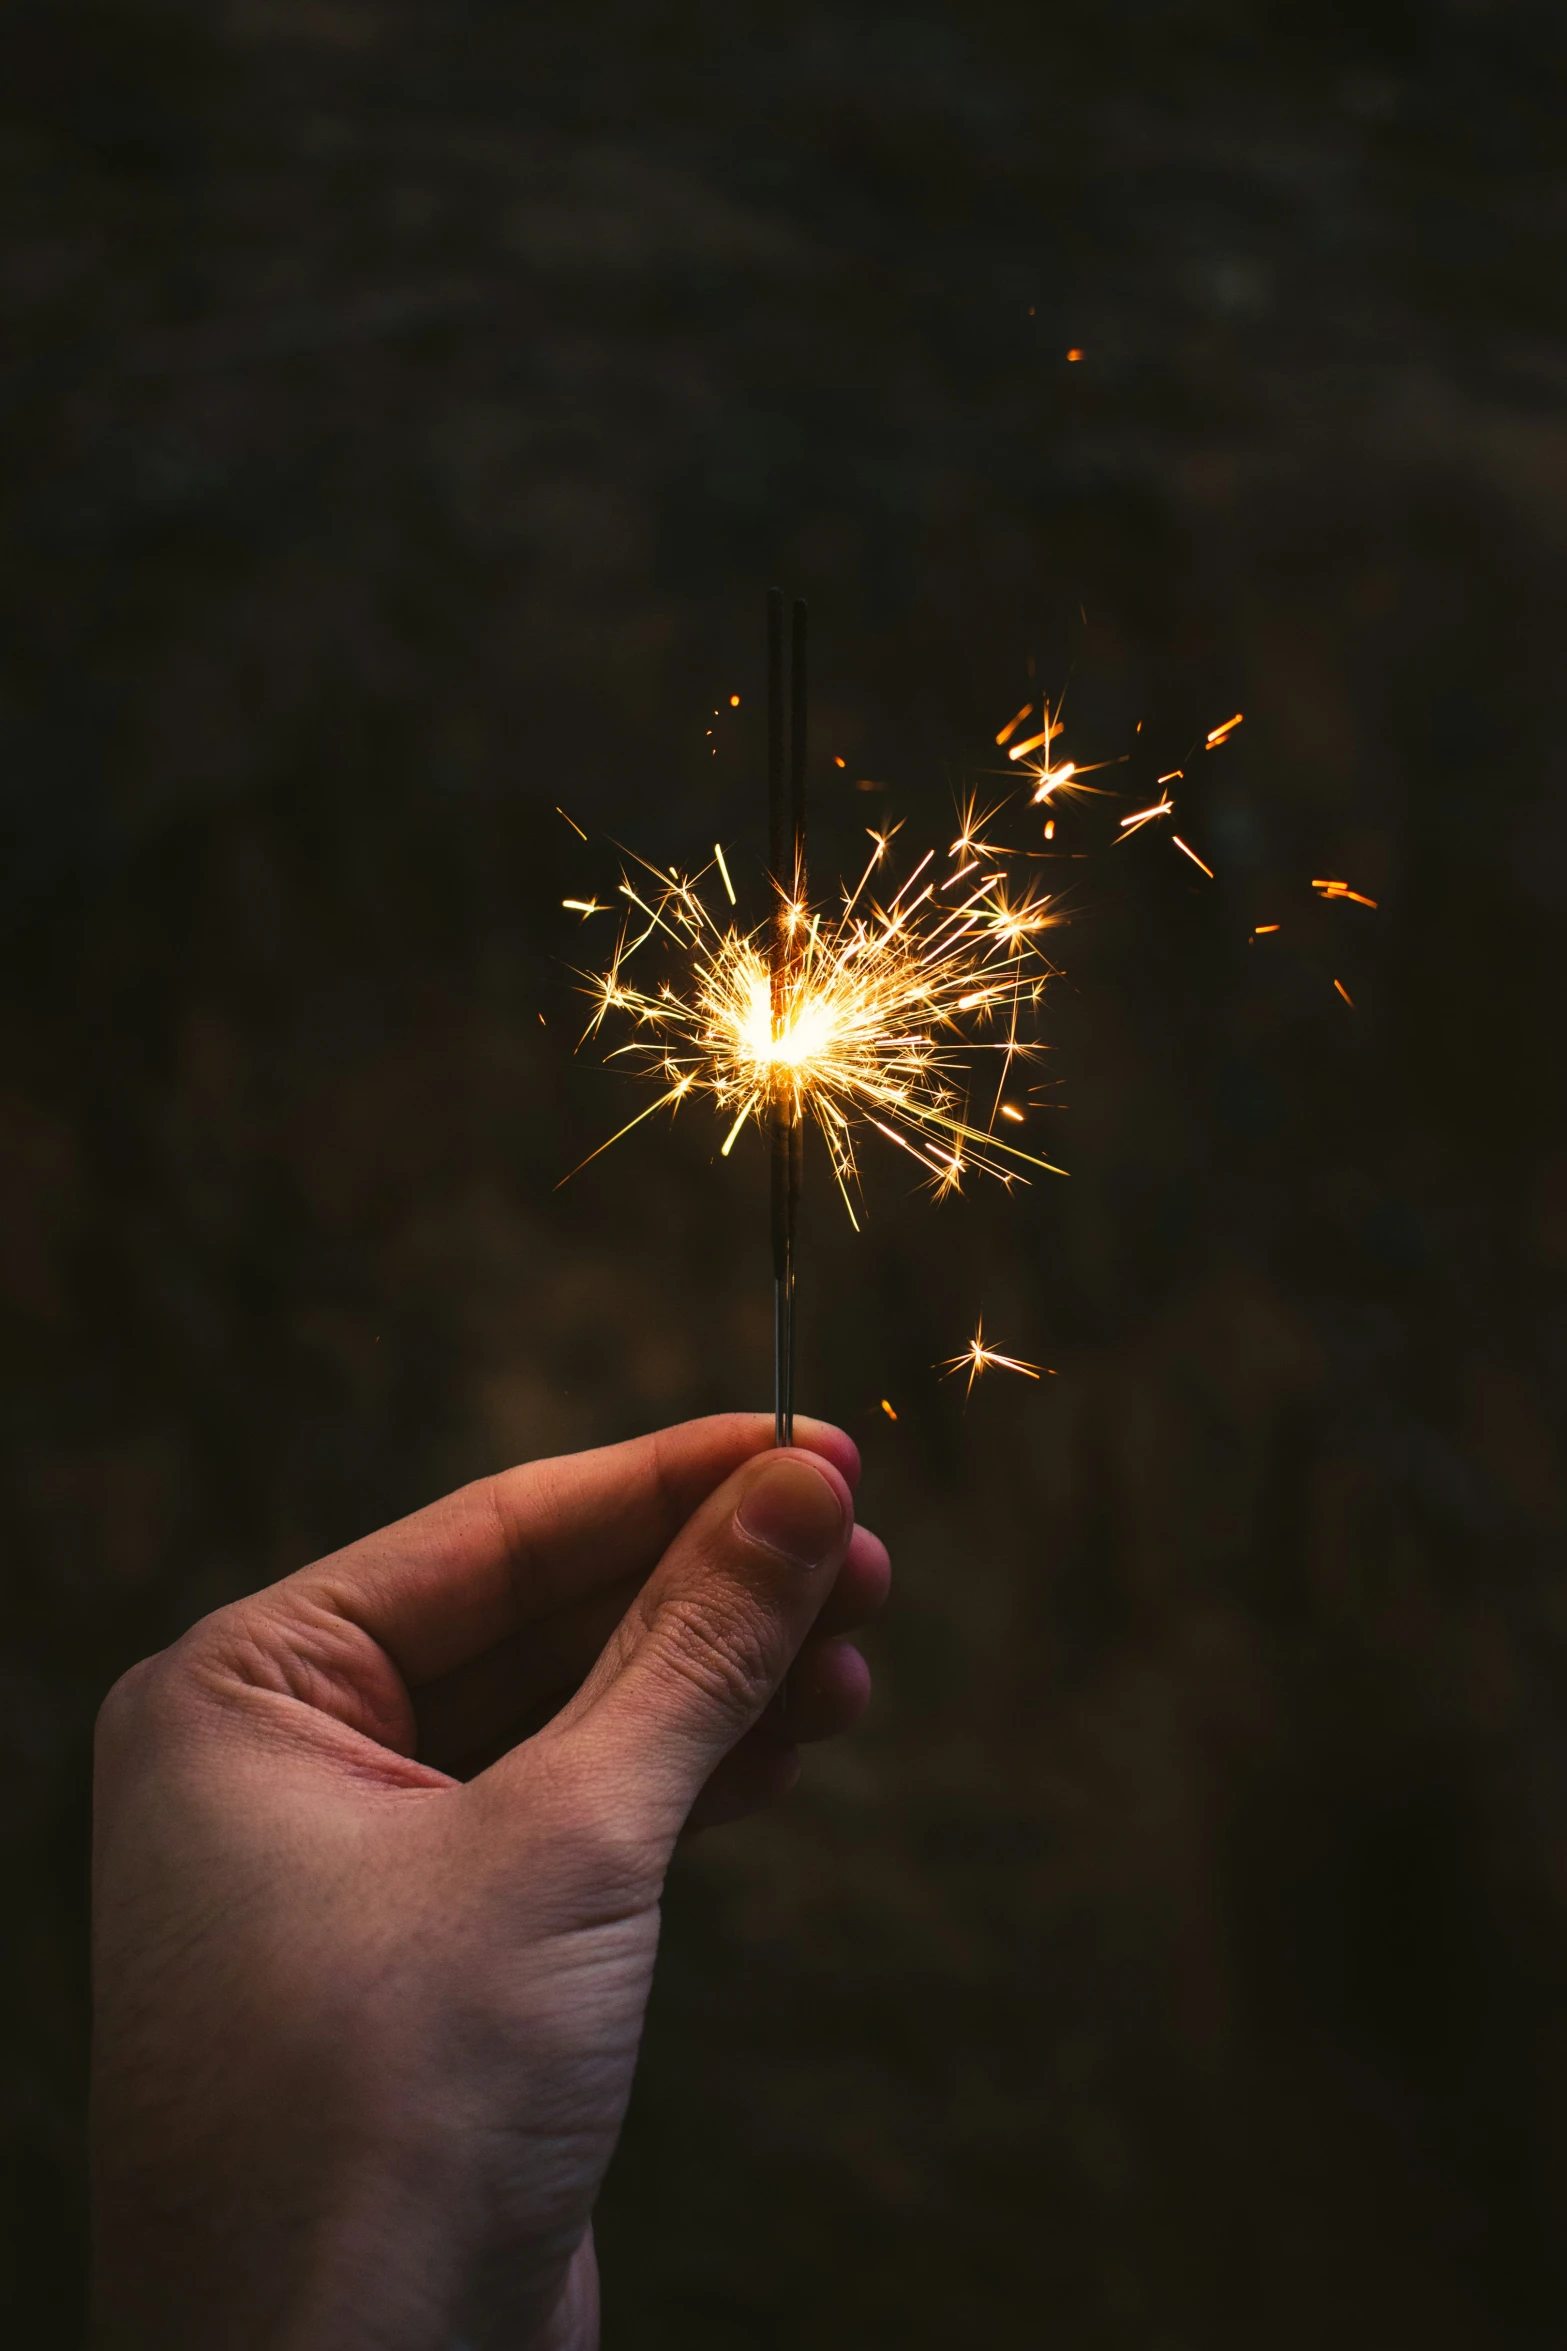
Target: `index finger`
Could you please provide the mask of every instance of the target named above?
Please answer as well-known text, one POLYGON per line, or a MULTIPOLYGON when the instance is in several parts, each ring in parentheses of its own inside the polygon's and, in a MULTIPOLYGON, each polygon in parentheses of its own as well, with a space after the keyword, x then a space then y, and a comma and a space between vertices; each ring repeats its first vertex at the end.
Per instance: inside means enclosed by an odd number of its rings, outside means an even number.
MULTIPOLYGON (((485 1478, 298 1572, 274 1589, 279 1598, 293 1595, 359 1626, 380 1643, 411 1687, 453 1671, 538 1617, 621 1579, 650 1571, 691 1513, 741 1464, 774 1444, 773 1420, 760 1414, 729 1414, 692 1421, 613 1446, 531 1462, 485 1478)), ((823 1455, 855 1486, 860 1460, 852 1440, 829 1424, 796 1420, 795 1444, 823 1455)))

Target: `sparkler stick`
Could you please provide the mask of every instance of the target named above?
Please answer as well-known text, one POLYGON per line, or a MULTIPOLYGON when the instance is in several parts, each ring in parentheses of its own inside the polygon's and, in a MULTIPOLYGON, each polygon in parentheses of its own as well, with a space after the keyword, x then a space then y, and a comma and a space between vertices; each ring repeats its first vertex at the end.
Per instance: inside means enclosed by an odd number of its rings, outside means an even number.
MULTIPOLYGON (((808 693, 806 604, 796 598, 792 613, 787 790, 785 783, 783 595, 772 588, 767 597, 768 673, 768 773, 771 870, 776 900, 769 954, 772 1027, 775 1042, 787 1034, 796 924, 805 920, 805 781, 808 693)), ((775 1295, 775 1442, 781 1446, 793 1443, 795 1364, 795 1252, 803 1163, 804 1122, 796 1089, 775 1086, 768 1116, 771 1194, 770 1225, 775 1295)))

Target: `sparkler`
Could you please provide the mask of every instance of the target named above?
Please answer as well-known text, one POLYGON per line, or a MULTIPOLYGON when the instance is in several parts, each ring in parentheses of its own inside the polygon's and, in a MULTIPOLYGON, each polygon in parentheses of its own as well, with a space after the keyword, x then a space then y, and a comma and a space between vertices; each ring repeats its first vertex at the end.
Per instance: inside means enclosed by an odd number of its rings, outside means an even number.
POLYGON ((1009 1072, 1038 1053, 1033 1021, 1052 971, 1041 941, 1058 917, 1049 897, 1012 886, 987 829, 995 815, 969 800, 944 861, 933 847, 890 889, 892 832, 870 830, 871 856, 836 908, 811 905, 805 865, 806 617, 802 603, 793 608, 786 719, 783 597, 768 595, 768 774, 773 905, 765 923, 745 932, 731 915, 735 889, 720 846, 714 856, 727 903, 715 914, 697 876, 632 858, 618 888, 627 914, 607 970, 585 976, 594 1005, 588 1033, 625 1022, 632 1033, 608 1054, 658 1082, 659 1092, 601 1151, 659 1110, 704 1094, 728 1123, 719 1154, 727 1158, 750 1123, 768 1140, 775 1305, 775 1436, 792 1441, 797 1226, 807 1122, 823 1136, 834 1178, 854 1224, 859 1144, 870 1129, 911 1156, 937 1198, 959 1191, 970 1174, 1015 1183, 1032 1171, 1065 1172, 996 1128, 1001 1119, 1022 1127, 1026 1114, 1004 1096, 1009 1072), (974 1064, 986 1052, 1000 1063, 988 1110, 969 1110, 974 1064))

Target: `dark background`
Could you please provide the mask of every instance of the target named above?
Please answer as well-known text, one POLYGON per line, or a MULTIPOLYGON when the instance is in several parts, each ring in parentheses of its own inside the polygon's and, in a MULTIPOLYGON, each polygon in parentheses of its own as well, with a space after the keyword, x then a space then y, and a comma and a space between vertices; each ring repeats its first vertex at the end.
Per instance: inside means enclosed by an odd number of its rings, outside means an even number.
POLYGON ((648 2351, 842 2351, 1044 2341, 1080 2351, 1435 2351, 1558 2343, 1567 2313, 1567 1594, 1560 1434, 1567 1363, 1567 1136, 1560 1069, 1567 447, 1561 12, 1498 0, 1099 0, 1092 6, 483 5, 483 0, 126 0, 8 9, 0 35, 5 326, 0 584, 0 1173, 6 2298, 28 2344, 75 2345, 81 2329, 86 1788, 93 1709, 116 1673, 209 1608, 479 1471, 769 1393, 763 1165, 695 1112, 551 1188, 639 1099, 573 1043, 572 963, 608 944, 558 907, 616 878, 608 832, 659 858, 700 859, 720 834, 755 886, 760 594, 769 577, 811 597, 820 654, 813 792, 822 861, 885 809, 928 838, 1030 684, 1071 685, 1069 750, 1167 765, 1237 707, 1246 725, 1177 789, 1208 883, 1156 827, 1107 856, 1120 801, 1062 821, 1071 905, 1031 1133, 1071 1176, 933 1209, 893 1153, 868 1154, 867 1231, 856 1241, 816 1169, 805 1234, 803 1398, 863 1441, 865 1513, 896 1554, 873 1713, 772 1821, 710 1836, 678 1866, 638 2094, 602 2216, 609 2345, 648 2351), (1059 1376, 939 1383, 982 1307, 990 1334, 1059 1376), (1312 898, 1325 874, 1379 899, 1376 913, 1312 898))

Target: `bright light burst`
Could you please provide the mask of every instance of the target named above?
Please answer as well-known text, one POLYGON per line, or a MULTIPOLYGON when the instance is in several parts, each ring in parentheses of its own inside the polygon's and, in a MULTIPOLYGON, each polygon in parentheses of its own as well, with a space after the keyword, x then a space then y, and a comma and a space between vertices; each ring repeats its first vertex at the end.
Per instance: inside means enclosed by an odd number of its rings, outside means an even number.
POLYGON ((977 1324, 975 1335, 960 1355, 946 1361, 941 1367, 944 1376, 949 1377, 967 1368, 968 1378, 965 1394, 971 1393, 974 1383, 983 1372, 992 1369, 1004 1369, 1038 1381, 1044 1374, 1044 1367, 1035 1366, 997 1351, 984 1341, 981 1315, 977 1324))
POLYGON ((705 1094, 728 1124, 721 1152, 727 1157, 748 1122, 763 1124, 781 1100, 793 1120, 815 1120, 852 1219, 858 1140, 867 1126, 910 1153, 939 1198, 959 1189, 969 1172, 1022 1181, 1025 1167, 1062 1172, 994 1131, 998 1116, 1020 1117, 1001 1097, 1012 1064, 1038 1054, 1033 1022, 1053 968, 1041 951, 1040 936, 1056 919, 1049 898, 1012 889, 982 831, 988 818, 968 803, 943 871, 932 849, 884 901, 875 891, 888 863, 891 834, 871 832, 872 853, 858 884, 827 914, 800 902, 787 905, 788 961, 775 1007, 771 923, 749 934, 713 916, 695 879, 643 864, 619 884, 627 916, 607 971, 587 977, 595 1007, 588 1034, 627 1021, 633 1034, 608 1054, 660 1083, 659 1096, 621 1134, 659 1110, 705 1094), (985 1111, 970 1111, 973 1065, 985 1053, 996 1057, 994 1095, 985 1111))

